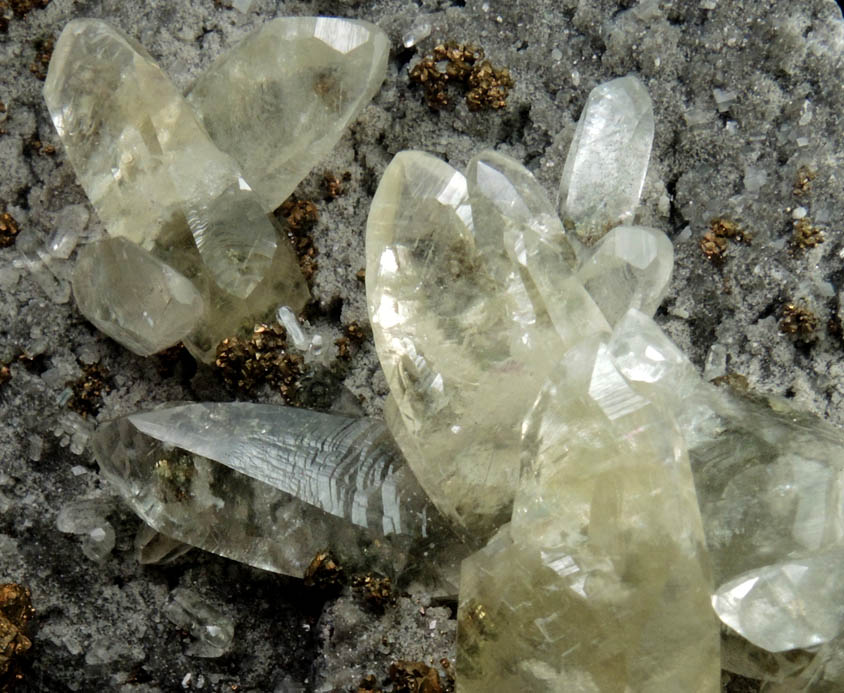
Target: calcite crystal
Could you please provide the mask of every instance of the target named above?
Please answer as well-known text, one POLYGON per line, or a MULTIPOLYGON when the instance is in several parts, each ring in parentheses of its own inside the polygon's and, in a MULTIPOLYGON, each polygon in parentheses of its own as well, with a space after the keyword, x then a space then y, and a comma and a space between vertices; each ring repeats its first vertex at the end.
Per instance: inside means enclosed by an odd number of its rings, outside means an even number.
POLYGON ((438 515, 405 466, 383 423, 285 407, 244 403, 210 403, 174 406, 128 416, 102 425, 94 437, 94 451, 103 473, 146 524, 169 537, 262 568, 301 577, 316 553, 328 547, 348 566, 376 567, 395 576, 405 568, 409 551, 430 545, 439 526, 438 515))
MULTIPOLYGON (((479 537, 487 536, 508 517, 518 474, 518 454, 521 420, 563 345, 541 301, 533 301, 517 260, 501 246, 503 236, 531 232, 532 206, 548 207, 508 180, 509 171, 488 174, 484 160, 473 162, 471 190, 464 175, 442 161, 421 152, 401 152, 387 168, 373 200, 367 224, 367 298, 376 347, 393 397, 387 415, 389 426, 421 484, 441 510, 479 537), (498 194, 496 186, 509 186, 510 204, 498 194), (503 217, 513 220, 509 230, 491 224, 503 217), (486 232, 477 231, 487 219, 491 221, 486 232)), ((590 303, 581 286, 578 300, 590 303)), ((587 321, 575 329, 590 329, 587 321)))
POLYGON ((637 394, 618 370, 602 338, 586 339, 569 351, 554 370, 525 423, 522 478, 511 522, 484 550, 464 561, 461 583, 458 646, 458 691, 520 690, 556 692, 585 691, 712 692, 720 691, 720 658, 716 620, 709 603, 711 586, 703 533, 688 458, 680 432, 664 407, 637 394))
POLYGON ((634 76, 627 76, 598 85, 591 92, 578 122, 565 164, 560 187, 560 215, 564 222, 574 228, 577 235, 588 243, 594 242, 615 225, 631 222, 642 191, 654 135, 654 119, 651 100, 644 85, 634 76))
POLYGON ((80 249, 73 272, 74 295, 81 313, 99 329, 140 355, 150 355, 174 344, 196 329, 203 314, 204 304, 202 297, 189 279, 141 247, 120 236, 95 242, 80 249))
POLYGON ((691 363, 652 320, 632 309, 616 326, 609 346, 622 372, 643 395, 662 398, 677 415, 680 428, 687 441, 715 577, 713 605, 721 620, 754 644, 772 652, 817 646, 844 631, 844 569, 844 517, 841 512, 844 487, 844 433, 816 417, 799 412, 782 399, 744 394, 733 388, 719 388, 703 381, 691 363))
POLYGON ((215 146, 188 103, 142 46, 103 21, 86 19, 69 22, 56 43, 44 89, 48 109, 78 178, 111 235, 124 237, 151 251, 166 230, 187 226, 205 266, 220 288, 243 299, 250 294, 269 268, 277 243, 277 236, 258 199, 235 160, 215 146))
POLYGON ((285 17, 268 22, 242 42, 224 54, 203 73, 186 97, 215 143, 243 166, 244 175, 253 185, 266 211, 272 211, 284 201, 307 174, 335 145, 348 125, 377 92, 385 75, 390 41, 381 29, 369 22, 327 17, 285 17))

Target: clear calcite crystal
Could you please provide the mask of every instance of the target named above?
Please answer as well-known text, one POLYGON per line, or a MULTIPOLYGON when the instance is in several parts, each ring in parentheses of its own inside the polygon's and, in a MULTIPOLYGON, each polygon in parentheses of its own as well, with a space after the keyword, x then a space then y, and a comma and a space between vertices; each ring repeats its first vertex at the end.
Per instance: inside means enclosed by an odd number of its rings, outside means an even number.
POLYGON ((601 84, 591 91, 579 120, 565 164, 560 187, 560 214, 564 222, 574 228, 578 236, 589 243, 599 238, 615 225, 631 221, 639 201, 648 165, 654 133, 654 119, 651 100, 645 87, 636 77, 628 76, 601 84))
POLYGON ((516 321, 536 322, 536 311, 547 312, 562 341, 562 345, 556 345, 552 359, 584 336, 610 330, 603 313, 575 275, 579 245, 573 246, 544 191, 529 171, 512 158, 493 151, 484 151, 470 161, 466 176, 471 203, 476 244, 489 270, 499 283, 507 287, 507 293, 514 302, 513 314, 516 321))
POLYGON ((614 324, 632 307, 652 317, 666 294, 671 276, 673 264, 673 245, 665 233, 656 229, 637 226, 620 226, 611 230, 599 241, 591 255, 578 269, 577 276, 610 324, 614 324))
POLYGON ((101 425, 94 438, 94 451, 103 474, 145 522, 166 536, 258 567, 301 577, 316 553, 329 547, 346 565, 374 567, 395 576, 405 568, 409 551, 429 545, 438 525, 437 514, 413 478, 382 423, 284 407, 244 403, 207 403, 176 406, 132 415, 101 425))
POLYGON ((338 141, 346 127, 377 92, 385 75, 390 41, 380 28, 367 22, 329 17, 290 17, 277 19, 267 23, 222 56, 199 78, 187 97, 216 144, 242 165, 245 178, 254 186, 266 211, 272 211, 289 196, 298 184, 338 141))
POLYGON ((160 235, 182 227, 189 228, 204 263, 215 282, 226 292, 245 299, 268 272, 277 243, 275 231, 237 162, 213 143, 190 106, 141 45, 104 22, 87 18, 68 23, 55 45, 43 93, 51 115, 78 178, 110 234, 128 239, 152 251, 160 235))
POLYGON ((441 160, 421 152, 402 152, 388 165, 373 201, 367 225, 367 299, 376 348, 394 400, 387 413, 389 426, 421 484, 441 510, 482 538, 508 518, 519 467, 518 456, 521 421, 563 345, 542 303, 533 304, 529 287, 522 281, 520 264, 505 251, 494 251, 503 234, 518 234, 537 202, 532 193, 510 186, 511 206, 499 205, 495 188, 508 185, 499 174, 492 184, 481 162, 475 162, 471 196, 465 176, 441 160), (481 223, 498 219, 509 229, 478 231, 481 223))
POLYGON ((145 356, 155 353, 178 342, 196 328, 203 315, 204 303, 198 291, 187 278, 139 246, 123 238, 106 239, 87 245, 79 252, 72 279, 74 295, 81 313, 101 331, 136 353, 145 356))
POLYGON ((222 656, 230 649, 234 636, 234 624, 231 618, 206 602, 198 593, 186 588, 179 587, 174 590, 164 608, 164 614, 176 626, 189 632, 194 639, 186 649, 186 654, 192 656, 214 658, 222 656))
POLYGON ((773 652, 816 646, 844 631, 844 568, 841 561, 844 550, 844 433, 819 418, 794 410, 786 401, 770 397, 752 397, 733 389, 716 387, 703 381, 690 362, 650 318, 632 310, 617 324, 609 346, 623 373, 641 393, 662 398, 678 416, 679 424, 687 441, 716 582, 713 606, 721 619, 754 644, 773 652))
POLYGON ((711 586, 702 528, 688 459, 678 428, 662 406, 637 394, 617 369, 604 342, 590 338, 569 351, 552 374, 525 423, 523 471, 511 522, 486 548, 463 562, 459 610, 457 690, 461 693, 501 690, 565 693, 569 691, 719 692, 720 686, 719 628, 709 603, 711 586))

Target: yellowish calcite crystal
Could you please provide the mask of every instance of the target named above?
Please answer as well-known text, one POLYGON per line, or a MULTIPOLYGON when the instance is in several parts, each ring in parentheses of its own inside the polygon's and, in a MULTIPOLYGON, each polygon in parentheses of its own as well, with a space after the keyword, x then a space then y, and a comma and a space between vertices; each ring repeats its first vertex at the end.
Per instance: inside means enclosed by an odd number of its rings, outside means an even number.
POLYGON ((103 21, 91 19, 70 21, 56 43, 43 93, 50 113, 76 174, 111 236, 124 237, 151 251, 164 231, 182 227, 189 229, 206 269, 223 291, 245 299, 261 281, 270 267, 277 245, 276 233, 238 163, 214 144, 186 101, 141 45, 103 21))
MULTIPOLYGON (((519 234, 537 233, 530 225, 535 208, 551 206, 532 197, 537 186, 526 170, 513 171, 509 162, 493 171, 482 156, 470 166, 470 181, 446 163, 422 152, 401 152, 387 168, 372 203, 367 228, 367 294, 376 347, 393 395, 386 414, 390 428, 425 490, 441 510, 482 538, 508 519, 518 473, 520 422, 564 345, 527 271, 501 241, 505 234, 516 248, 519 234), (516 177, 529 177, 533 187, 524 192, 516 177)), ((596 328, 592 322, 573 320, 575 331, 609 328, 595 306, 596 328)), ((580 300, 587 305, 592 302, 580 286, 580 300)), ((564 293, 558 297, 563 304, 573 304, 564 293)))
POLYGON ((389 48, 388 36, 378 27, 365 21, 326 17, 284 17, 268 22, 235 47, 225 53, 199 78, 187 97, 215 144, 241 164, 245 178, 255 187, 265 211, 271 211, 280 205, 314 166, 333 148, 349 124, 377 92, 385 75, 389 48))
POLYGON ((464 561, 461 581, 458 634, 458 692, 527 691, 534 693, 614 693, 641 691, 651 693, 715 693, 720 690, 719 628, 709 603, 711 585, 702 527, 686 450, 675 423, 661 405, 637 394, 617 369, 603 340, 594 338, 573 347, 555 369, 525 423, 522 477, 511 522, 484 549, 464 561))

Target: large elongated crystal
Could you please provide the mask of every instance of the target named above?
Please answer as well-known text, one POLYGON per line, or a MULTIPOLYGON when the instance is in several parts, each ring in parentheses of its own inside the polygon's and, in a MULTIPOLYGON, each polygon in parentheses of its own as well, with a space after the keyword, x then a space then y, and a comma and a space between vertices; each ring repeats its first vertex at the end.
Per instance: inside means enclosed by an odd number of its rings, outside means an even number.
POLYGON ((238 298, 246 298, 267 273, 277 246, 276 234, 259 201, 236 162, 213 143, 188 104, 142 46, 103 21, 88 19, 70 21, 56 43, 43 93, 52 119, 81 183, 111 235, 125 237, 151 251, 162 233, 183 227, 189 228, 203 261, 217 285, 238 298))
POLYGON ((578 236, 590 243, 599 238, 615 225, 632 221, 642 191, 654 134, 654 119, 651 100, 645 87, 636 77, 628 76, 601 84, 591 91, 579 120, 564 167, 560 189, 560 214, 564 222, 574 228, 578 236))
POLYGON ((173 538, 258 567, 301 577, 317 552, 329 548, 351 567, 365 565, 396 574, 403 570, 410 551, 431 543, 437 528, 437 514, 407 468, 383 424, 375 420, 355 419, 293 408, 245 403, 186 404, 132 415, 101 425, 94 438, 94 451, 102 471, 140 517, 153 528, 173 538))
POLYGON ((327 17, 286 17, 265 24, 239 44, 224 54, 199 78, 187 97, 216 144, 242 165, 245 178, 254 186, 266 211, 273 210, 290 195, 298 184, 338 141, 346 127, 377 92, 385 75, 390 41, 381 29, 369 22, 327 17))
POLYGON ((203 314, 204 304, 200 294, 187 278, 137 245, 121 237, 105 239, 84 247, 79 253, 73 274, 73 291, 81 313, 103 332, 138 354, 149 355, 175 344, 195 329, 203 314))
MULTIPOLYGON (((520 264, 502 246, 502 236, 529 232, 530 219, 538 203, 505 172, 489 169, 482 159, 473 163, 471 195, 465 176, 437 158, 418 152, 401 152, 386 169, 372 204, 367 227, 367 298, 376 347, 395 403, 388 410, 388 424, 420 482, 441 510, 483 537, 508 518, 518 472, 518 454, 521 420, 563 345, 542 302, 523 275, 520 264)), ((591 301, 580 286, 581 300, 591 301)), ((571 303, 567 295, 560 295, 558 301, 571 303)), ((586 320, 576 327, 587 329, 591 326, 586 320)))
POLYGON ((773 652, 820 645, 844 630, 844 566, 841 561, 844 550, 844 433, 826 422, 793 409, 786 401, 771 397, 753 397, 705 383, 688 360, 649 318, 632 310, 616 326, 609 346, 619 367, 640 393, 661 398, 675 411, 688 445, 716 581, 713 605, 721 619, 754 644, 773 652))
POLYGON ((714 693, 720 689, 719 627, 709 604, 710 580, 700 516, 684 443, 670 415, 658 404, 636 393, 617 369, 604 342, 592 338, 571 349, 553 372, 525 423, 524 468, 511 523, 486 548, 463 562, 458 633, 458 692, 467 693, 496 690, 566 693, 570 691, 672 693, 689 691, 714 693))

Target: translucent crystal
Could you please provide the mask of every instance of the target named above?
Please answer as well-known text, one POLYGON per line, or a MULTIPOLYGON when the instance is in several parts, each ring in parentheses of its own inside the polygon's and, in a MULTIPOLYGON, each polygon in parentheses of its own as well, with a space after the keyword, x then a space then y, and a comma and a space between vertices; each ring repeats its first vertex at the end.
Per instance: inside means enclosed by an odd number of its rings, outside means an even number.
POLYGON ((591 91, 579 120, 564 167, 560 190, 560 210, 563 221, 574 228, 578 236, 590 243, 599 238, 615 225, 631 221, 639 201, 648 164, 654 133, 654 120, 651 100, 644 85, 635 77, 629 76, 602 83, 591 91))
POLYGON ((673 246, 670 240, 661 230, 638 226, 620 226, 613 229, 600 239, 591 255, 578 269, 577 276, 610 324, 614 324, 632 307, 650 316, 654 315, 668 288, 673 265, 673 246))
POLYGON ((610 330, 605 317, 573 273, 577 262, 576 251, 567 237, 550 201, 531 173, 515 160, 493 151, 485 151, 472 159, 467 169, 467 180, 472 209, 476 243, 490 271, 504 287, 514 304, 511 309, 514 320, 529 323, 536 322, 536 311, 547 312, 563 343, 553 345, 553 358, 585 336, 610 330))
POLYGON ((560 353, 560 342, 543 307, 533 307, 516 265, 502 249, 496 252, 494 238, 474 235, 480 226, 473 221, 475 213, 491 219, 509 212, 493 209, 485 194, 471 201, 465 176, 440 160, 421 152, 402 152, 388 165, 373 201, 367 224, 367 298, 375 345, 393 396, 386 420, 418 479, 439 509, 483 537, 508 518, 518 471, 520 422, 552 364, 552 355, 560 353))
POLYGON ((76 301, 81 313, 101 331, 136 353, 145 356, 155 353, 178 342, 195 329, 203 317, 204 303, 194 285, 184 276, 137 245, 122 237, 106 239, 87 245, 80 251, 74 268, 72 284, 76 301))
POLYGON ((125 237, 151 251, 161 234, 188 227, 204 263, 223 291, 245 299, 268 272, 276 246, 276 233, 237 163, 214 144, 183 97, 140 45, 100 19, 73 20, 66 26, 55 45, 44 89, 48 109, 79 179, 111 236, 125 237))
POLYGON ((147 524, 142 523, 135 537, 134 544, 139 564, 167 564, 188 553, 193 547, 158 532, 147 524))
POLYGON ((168 619, 177 626, 188 631, 195 640, 187 647, 186 654, 200 657, 215 658, 223 655, 230 649, 234 635, 234 624, 231 618, 206 602, 200 595, 191 590, 182 587, 174 589, 163 611, 168 619))
POLYGON ((708 545, 712 557, 716 588, 712 603, 721 619, 754 644, 773 652, 815 646, 844 630, 844 614, 838 610, 844 594, 844 516, 841 512, 844 482, 844 433, 826 422, 793 409, 786 401, 771 397, 752 397, 734 389, 719 388, 704 382, 690 362, 648 317, 632 310, 616 326, 609 348, 620 368, 640 393, 661 398, 677 416, 689 449, 708 545))
POLYGON ((700 518, 689 463, 679 431, 662 407, 636 393, 614 365, 605 343, 589 338, 569 351, 554 371, 525 422, 523 472, 511 524, 484 549, 463 562, 458 623, 458 692, 467 693, 495 690, 544 692, 581 691, 715 692, 721 690, 717 623, 709 605, 710 580, 700 518))
POLYGON ((345 565, 375 567, 396 576, 405 566, 409 551, 429 547, 438 528, 437 515, 407 469, 382 423, 291 408, 245 403, 211 403, 175 406, 121 418, 101 426, 94 438, 94 451, 102 471, 138 515, 153 528, 169 537, 258 567, 301 577, 317 552, 330 547, 345 565))
POLYGON ((97 562, 101 561, 110 554, 115 545, 115 533, 111 524, 104 517, 111 509, 108 501, 86 500, 79 500, 65 504, 61 509, 56 520, 57 530, 82 536, 81 548, 84 555, 91 560, 97 562))
POLYGON ((307 174, 336 144, 346 127, 377 92, 385 75, 390 42, 382 30, 369 22, 327 17, 285 17, 268 22, 218 59, 197 81, 187 97, 216 145, 241 164, 244 177, 255 187, 265 211, 271 211, 281 204, 307 174))

